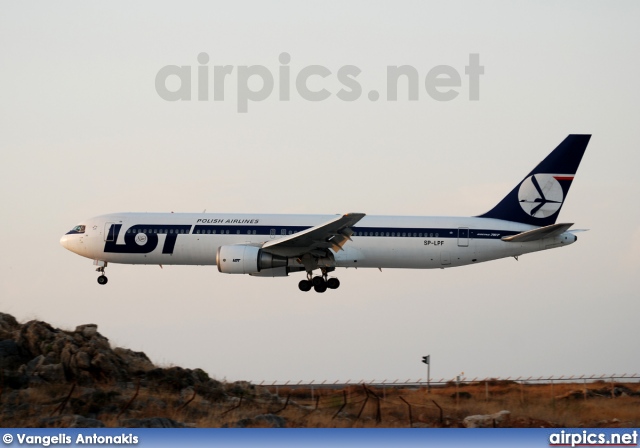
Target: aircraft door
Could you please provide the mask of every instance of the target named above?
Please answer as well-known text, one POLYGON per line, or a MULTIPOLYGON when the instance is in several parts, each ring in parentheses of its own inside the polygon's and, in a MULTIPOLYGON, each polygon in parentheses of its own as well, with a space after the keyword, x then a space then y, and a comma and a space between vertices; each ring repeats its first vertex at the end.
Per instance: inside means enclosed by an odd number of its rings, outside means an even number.
POLYGON ((458 229, 458 246, 461 247, 468 247, 469 245, 469 229, 467 228, 462 228, 462 227, 458 229))
POLYGON ((115 235, 114 228, 116 223, 114 222, 106 222, 104 228, 104 241, 111 241, 111 242, 115 241, 115 235))

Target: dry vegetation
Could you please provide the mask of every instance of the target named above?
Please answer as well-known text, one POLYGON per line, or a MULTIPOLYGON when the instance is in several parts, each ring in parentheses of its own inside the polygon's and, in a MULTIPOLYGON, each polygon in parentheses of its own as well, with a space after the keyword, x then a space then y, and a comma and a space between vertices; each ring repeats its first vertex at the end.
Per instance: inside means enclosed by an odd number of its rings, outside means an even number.
POLYGON ((429 394, 426 389, 369 388, 364 386, 353 386, 344 390, 293 388, 266 389, 246 383, 223 383, 220 397, 204 397, 191 389, 178 393, 161 387, 136 389, 132 384, 126 392, 105 385, 89 391, 76 386, 71 394, 68 385, 44 385, 14 392, 12 397, 0 396, 3 405, 9 401, 23 403, 23 412, 14 413, 12 418, 1 421, 2 426, 34 427, 45 426, 62 427, 74 425, 74 416, 82 415, 98 419, 108 427, 137 426, 134 419, 165 418, 192 427, 410 427, 462 427, 465 417, 478 414, 493 414, 503 410, 511 411, 507 421, 493 421, 489 426, 514 427, 640 427, 640 389, 638 383, 593 383, 585 384, 521 384, 510 382, 491 382, 488 386, 484 383, 459 385, 457 398, 455 385, 433 388, 429 394))
POLYGON ((636 383, 629 384, 591 383, 586 385, 586 399, 584 384, 522 384, 511 382, 492 382, 461 385, 457 390, 455 384, 431 389, 429 394, 425 388, 417 389, 369 389, 368 393, 363 387, 352 387, 347 390, 347 405, 334 420, 335 411, 344 403, 342 392, 333 390, 315 391, 313 401, 308 391, 294 391, 279 390, 280 395, 289 393, 292 399, 312 409, 320 396, 318 410, 304 413, 298 410, 292 410, 291 414, 281 413, 300 426, 321 427, 406 427, 411 426, 446 427, 461 427, 466 416, 481 414, 493 414, 503 410, 510 410, 510 420, 496 425, 508 427, 637 427, 640 423, 640 385, 636 383), (613 387, 617 396, 612 397, 611 392, 613 387))

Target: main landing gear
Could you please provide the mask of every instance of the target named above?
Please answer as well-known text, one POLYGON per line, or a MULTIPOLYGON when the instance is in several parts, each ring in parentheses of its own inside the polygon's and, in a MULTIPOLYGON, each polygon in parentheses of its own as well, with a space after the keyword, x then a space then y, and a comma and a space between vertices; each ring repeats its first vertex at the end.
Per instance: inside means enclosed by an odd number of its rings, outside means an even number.
POLYGON ((306 292, 310 291, 312 287, 316 292, 320 293, 324 293, 328 289, 337 289, 340 285, 340 281, 336 278, 327 278, 327 272, 324 268, 321 275, 313 277, 312 272, 307 272, 307 279, 300 281, 298 286, 301 291, 306 292))

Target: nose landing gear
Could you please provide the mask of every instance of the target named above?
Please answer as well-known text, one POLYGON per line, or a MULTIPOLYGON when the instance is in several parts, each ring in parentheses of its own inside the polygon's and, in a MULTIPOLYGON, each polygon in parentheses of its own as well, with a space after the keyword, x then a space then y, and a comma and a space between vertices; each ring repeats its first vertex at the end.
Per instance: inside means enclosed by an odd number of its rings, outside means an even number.
POLYGON ((101 285, 103 285, 107 284, 108 280, 108 278, 104 275, 106 266, 107 266, 107 262, 96 260, 93 265, 97 265, 96 271, 100 273, 101 275, 97 278, 97 282, 101 285))

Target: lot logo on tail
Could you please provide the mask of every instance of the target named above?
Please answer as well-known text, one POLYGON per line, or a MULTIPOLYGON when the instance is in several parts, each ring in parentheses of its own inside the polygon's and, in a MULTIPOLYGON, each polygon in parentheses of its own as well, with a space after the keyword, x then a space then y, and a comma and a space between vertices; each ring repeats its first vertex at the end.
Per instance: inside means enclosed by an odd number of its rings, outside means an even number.
POLYGON ((529 215, 536 218, 545 218, 552 215, 558 211, 562 205, 564 198, 564 193, 559 181, 569 181, 573 180, 573 175, 541 174, 535 174, 525 179, 521 184, 518 193, 518 200, 523 210, 529 215))

